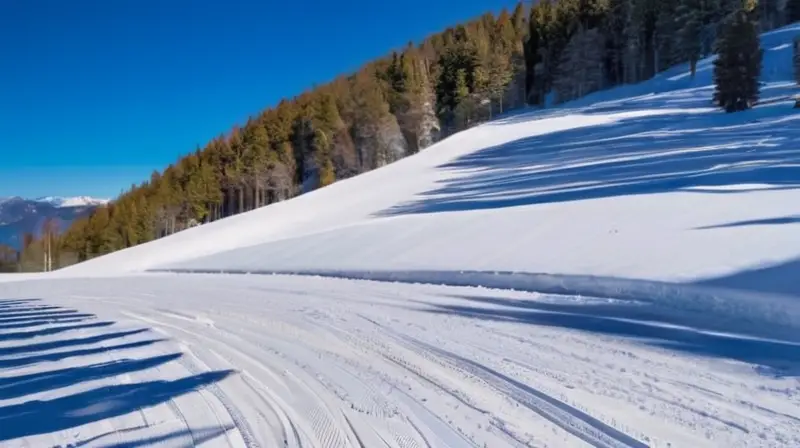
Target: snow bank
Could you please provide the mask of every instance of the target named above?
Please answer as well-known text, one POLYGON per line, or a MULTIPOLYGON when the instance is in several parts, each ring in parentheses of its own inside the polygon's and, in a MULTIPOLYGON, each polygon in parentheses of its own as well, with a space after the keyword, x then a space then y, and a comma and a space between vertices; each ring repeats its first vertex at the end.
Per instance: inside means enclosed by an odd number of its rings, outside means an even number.
POLYGON ((36 273, 14 273, 12 274, 0 274, 0 283, 14 282, 21 281, 34 280, 42 278, 42 274, 36 273))
MULTIPOLYGON (((619 278, 518 272, 442 271, 383 271, 309 270, 285 271, 208 270, 198 269, 165 269, 158 272, 205 274, 215 274, 312 276, 353 280, 358 280, 511 290, 639 302, 656 306, 666 313, 677 312, 702 316, 715 315, 716 328, 728 330, 735 328, 738 334, 800 342, 800 303, 793 297, 770 294, 755 294, 751 292, 702 285, 682 284, 619 278)), ((710 324, 704 321, 704 328, 710 324)))

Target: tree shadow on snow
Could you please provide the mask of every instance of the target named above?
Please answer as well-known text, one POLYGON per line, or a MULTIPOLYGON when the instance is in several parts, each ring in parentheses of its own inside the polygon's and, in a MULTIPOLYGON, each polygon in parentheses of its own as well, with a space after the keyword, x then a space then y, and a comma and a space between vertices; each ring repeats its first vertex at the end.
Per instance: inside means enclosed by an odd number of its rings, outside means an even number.
POLYGON ((46 328, 37 330, 0 333, 0 342, 28 339, 38 337, 42 337, 70 331, 106 327, 114 324, 113 322, 105 321, 98 321, 100 322, 85 323, 81 323, 74 325, 70 325, 58 327, 46 328))
MULTIPOLYGON (((81 313, 75 310, 52 306, 31 305, 32 302, 6 301, 0 301, 0 331, 18 328, 35 327, 43 325, 69 323, 79 323, 94 318, 94 315, 86 313, 81 313)), ((0 341, 5 336, 0 332, 0 341)))
POLYGON ((142 408, 154 406, 222 380, 234 372, 229 370, 202 373, 171 381, 156 380, 132 384, 120 384, 103 387, 67 396, 44 401, 31 401, 18 405, 7 406, 0 409, 0 441, 39 434, 45 434, 76 427, 90 423, 127 414, 142 408))
POLYGON ((711 287, 718 287, 748 291, 754 291, 800 298, 800 259, 794 259, 781 263, 758 267, 718 277, 696 281, 695 285, 711 287))
MULTIPOLYGON (((0 300, 0 401, 12 400, 11 404, 0 407, 0 442, 64 430, 133 412, 143 407, 156 405, 223 379, 233 372, 228 370, 201 373, 170 381, 154 381, 120 384, 113 378, 155 368, 182 357, 181 353, 163 353, 149 356, 127 357, 131 350, 154 345, 164 340, 149 338, 146 328, 117 328, 114 322, 97 320, 95 315, 43 304, 37 299, 0 300), (100 385, 90 390, 83 387, 79 393, 70 393, 68 388, 92 381, 100 381, 100 385), (27 369, 22 373, 5 370, 36 365, 36 369, 27 369), (56 398, 37 400, 36 395, 45 392, 56 398), (70 363, 50 365, 65 360, 70 363), (24 341, 38 339, 29 343, 24 341)), ((183 438, 211 440, 231 428, 212 428, 207 431, 181 431, 119 446, 141 446, 141 442, 160 443, 183 438)))
POLYGON ((676 191, 721 191, 741 194, 743 190, 725 191, 719 187, 742 184, 767 184, 776 189, 800 188, 800 151, 796 150, 800 137, 799 115, 789 108, 775 105, 736 114, 727 114, 714 112, 660 115, 621 119, 615 123, 590 126, 520 139, 469 154, 443 165, 438 169, 457 172, 456 176, 440 181, 440 185, 413 201, 395 206, 379 213, 384 216, 511 207, 525 205, 676 191))
POLYGON ((82 366, 15 376, 0 378, 0 401, 68 386, 83 382, 116 376, 153 368, 181 357, 180 353, 169 354, 140 359, 126 359, 82 366))
POLYGON ((761 373, 777 376, 800 377, 800 344, 755 338, 723 332, 727 324, 721 323, 715 327, 708 325, 709 319, 687 313, 672 312, 653 305, 625 302, 594 304, 572 304, 465 296, 458 296, 467 302, 463 305, 428 304, 426 311, 430 313, 463 316, 469 318, 564 328, 636 340, 646 344, 696 355, 737 360, 756 365, 761 373))
POLYGON ((0 358, 13 355, 53 350, 81 345, 88 345, 105 342, 113 339, 125 337, 143 333, 148 329, 136 329, 111 333, 105 333, 86 337, 74 338, 20 346, 6 347, 0 347, 0 358))
POLYGON ((754 226, 775 225, 796 224, 800 223, 800 216, 796 215, 788 216, 740 221, 699 227, 695 230, 704 230, 726 228, 743 227, 754 226))

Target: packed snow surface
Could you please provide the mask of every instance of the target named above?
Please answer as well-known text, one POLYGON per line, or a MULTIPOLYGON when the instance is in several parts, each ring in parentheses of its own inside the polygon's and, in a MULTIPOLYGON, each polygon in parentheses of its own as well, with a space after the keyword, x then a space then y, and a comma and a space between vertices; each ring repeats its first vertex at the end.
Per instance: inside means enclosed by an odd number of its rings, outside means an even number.
POLYGON ((800 394, 796 370, 784 371, 785 360, 800 355, 798 344, 725 333, 705 326, 701 317, 671 312, 643 302, 556 296, 500 290, 382 283, 308 277, 151 274, 102 279, 0 283, 0 442, 16 446, 143 446, 159 441, 167 446, 310 447, 504 447, 509 446, 704 447, 797 446, 800 442, 800 394))
POLYGON ((453 136, 394 164, 304 195, 46 275, 0 276, 0 446, 47 446, 426 447, 587 446, 614 447, 800 447, 800 202, 800 116, 793 107, 791 44, 800 27, 791 26, 763 35, 765 54, 761 105, 748 112, 727 115, 711 107, 711 60, 702 61, 693 79, 685 66, 676 67, 647 82, 597 93, 559 108, 512 114, 453 136))

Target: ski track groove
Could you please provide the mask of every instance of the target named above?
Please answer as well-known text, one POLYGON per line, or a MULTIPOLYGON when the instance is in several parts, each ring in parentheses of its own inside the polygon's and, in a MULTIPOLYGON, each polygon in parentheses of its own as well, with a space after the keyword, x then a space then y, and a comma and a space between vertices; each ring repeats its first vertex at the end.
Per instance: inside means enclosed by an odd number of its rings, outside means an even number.
MULTIPOLYGON (((410 373, 422 381, 448 394, 469 408, 484 415, 488 413, 484 410, 469 402, 467 397, 462 396, 431 378, 424 375, 421 370, 401 357, 390 355, 391 349, 374 338, 358 337, 325 322, 315 321, 315 325, 323 326, 333 333, 338 333, 340 338, 347 341, 351 346, 359 348, 365 352, 376 355, 402 370, 410 373)), ((391 431, 394 437, 401 448, 415 448, 419 447, 418 442, 408 435, 401 435, 391 431)), ((402 391, 396 381, 392 381, 390 376, 380 372, 378 376, 393 388, 416 402, 420 406, 425 407, 422 403, 402 391)), ((441 423, 449 428, 453 434, 457 434, 465 443, 475 446, 474 442, 466 435, 443 420, 437 415, 433 414, 441 423)), ((424 434, 416 424, 407 416, 405 419, 427 446, 431 446, 424 434)), ((371 390, 375 389, 364 383, 357 376, 350 374, 371 390)), ((371 322, 369 318, 363 318, 371 322)))
MULTIPOLYGON (((332 414, 319 406, 309 409, 307 415, 311 417, 310 425, 313 434, 319 434, 318 443, 325 447, 335 447, 344 446, 340 435, 334 428, 338 428, 347 432, 343 425, 332 424, 333 419, 332 414)), ((266 386, 249 373, 242 371, 249 383, 253 382, 259 385, 249 384, 252 389, 268 403, 270 407, 279 409, 286 419, 297 439, 296 445, 289 442, 289 446, 300 446, 302 438, 295 424, 295 419, 289 418, 283 409, 284 407, 293 410, 285 405, 281 406, 274 402, 280 398, 265 398, 264 394, 273 395, 266 386)), ((232 338, 244 345, 253 346, 262 350, 266 350, 282 357, 280 353, 273 349, 260 346, 257 342, 259 337, 264 335, 241 326, 237 331, 247 333, 254 337, 246 339, 239 335, 222 330, 217 326, 215 329, 227 337, 232 338)), ((415 448, 419 446, 415 439, 408 434, 398 434, 394 431, 390 431, 401 448, 415 448)), ((239 350, 232 349, 233 344, 227 344, 225 350, 245 358, 274 377, 274 373, 259 361, 239 350)), ((428 447, 432 446, 418 426, 409 418, 404 419, 428 447)), ((295 383, 310 391, 315 396, 319 398, 314 403, 327 403, 310 386, 295 376, 295 383)), ((372 386, 365 383, 357 376, 345 369, 338 368, 342 372, 348 374, 369 390, 377 393, 372 386)), ((206 336, 195 333, 182 327, 173 327, 183 332, 218 343, 219 341, 210 339, 206 336)), ((451 427, 451 431, 459 436, 468 445, 475 446, 474 442, 467 439, 465 435, 451 427)), ((201 322, 171 311, 170 315, 179 314, 178 320, 191 321, 195 324, 203 324, 201 322)), ((325 324, 325 326, 330 328, 352 340, 352 336, 348 335, 345 331, 325 324)), ((318 372, 303 372, 313 378, 320 380, 318 372)), ((442 424, 449 426, 446 422, 439 419, 442 424)), ((315 319, 314 325, 321 323, 315 319)), ((217 353, 217 357, 226 358, 217 353)), ((153 322, 159 322, 153 319, 148 319, 153 322)), ((285 321, 284 325, 292 325, 285 321)), ((237 364, 227 360, 230 364, 237 364)), ((304 366, 299 366, 304 370, 304 366)))
MULTIPOLYGON (((640 447, 646 445, 608 423, 603 422, 578 408, 581 404, 571 405, 564 398, 558 399, 559 394, 546 391, 551 382, 544 382, 540 388, 536 380, 527 381, 514 379, 529 375, 503 374, 512 365, 528 370, 536 376, 543 376, 557 383, 564 383, 568 380, 577 381, 578 388, 590 386, 582 383, 589 377, 572 378, 562 375, 565 371, 558 367, 540 366, 542 358, 528 364, 509 358, 502 357, 502 353, 487 348, 496 346, 488 339, 482 340, 471 336, 454 350, 445 342, 427 333, 421 333, 423 339, 416 339, 406 335, 417 329, 426 329, 420 324, 399 328, 392 323, 382 324, 359 314, 354 314, 375 326, 350 327, 351 316, 327 314, 315 304, 296 309, 281 310, 285 313, 274 321, 280 326, 272 328, 273 321, 266 320, 259 314, 252 320, 228 311, 228 307, 221 310, 209 309, 207 314, 197 317, 176 311, 154 308, 146 309, 148 302, 131 309, 131 303, 117 302, 126 308, 143 313, 141 317, 159 314, 165 319, 186 327, 175 327, 178 331, 194 336, 192 345, 201 350, 197 354, 186 348, 187 353, 204 365, 198 354, 207 360, 209 353, 236 368, 253 365, 259 369, 257 377, 243 370, 238 377, 247 386, 233 395, 238 396, 244 390, 251 390, 256 399, 264 402, 277 419, 270 419, 261 412, 260 406, 254 406, 249 401, 239 407, 246 411, 256 410, 249 417, 255 421, 271 421, 276 438, 278 433, 278 420, 281 424, 285 447, 301 447, 303 440, 296 424, 301 430, 311 428, 311 432, 319 437, 320 444, 315 444, 312 438, 309 448, 320 447, 343 446, 340 439, 328 433, 328 425, 342 430, 351 444, 353 438, 362 448, 370 431, 362 431, 363 439, 355 429, 354 421, 361 430, 366 424, 386 446, 404 448, 419 447, 417 441, 400 431, 407 428, 400 425, 386 425, 387 431, 379 431, 368 420, 359 418, 358 414, 351 413, 353 421, 342 411, 340 418, 335 418, 328 403, 315 390, 321 388, 348 403, 351 394, 356 402, 362 402, 366 405, 354 411, 365 414, 384 411, 380 404, 361 399, 365 397, 372 398, 373 394, 386 395, 382 383, 373 380, 379 378, 419 406, 425 408, 425 400, 413 397, 401 389, 406 383, 401 376, 393 375, 401 370, 411 374, 422 383, 430 384, 433 389, 446 393, 465 406, 490 417, 486 430, 497 428, 496 436, 504 436, 526 446, 535 445, 537 441, 512 432, 515 428, 468 402, 477 396, 463 391, 470 390, 454 386, 448 387, 445 373, 454 372, 465 376, 468 380, 500 394, 504 399, 521 405, 540 415, 568 433, 567 437, 574 437, 599 447, 640 447), (288 390, 300 386, 319 399, 312 402, 300 400, 300 406, 287 407, 281 392, 272 387, 274 381, 265 379, 266 374, 288 390), (311 322, 315 325, 328 330, 334 338, 330 339, 316 328, 312 331, 300 326, 293 320, 297 315, 291 313, 301 313, 308 318, 301 323, 311 322), (300 374, 284 371, 294 377, 285 383, 273 368, 287 361, 295 361, 291 367, 300 374), (377 355, 395 369, 377 368, 373 370, 368 364, 362 365, 370 355, 377 355), (355 388, 349 380, 340 379, 339 371, 350 376, 350 380, 360 382, 364 387, 364 393, 356 395, 347 393, 355 388), (338 372, 324 370, 324 375, 318 372, 317 354, 321 362, 330 362, 338 372), (440 376, 434 369, 430 372, 431 378, 425 376, 429 361, 445 369, 440 376), (216 320, 220 311, 227 323, 218 325, 204 317, 208 315, 216 320), (295 344, 299 351, 308 352, 301 357, 289 351, 295 344), (274 355, 281 358, 274 363, 271 358, 263 357, 261 352, 266 350, 268 355, 274 355), (235 327, 237 319, 246 319, 248 326, 235 327), (286 334, 282 329, 296 327, 297 331, 286 334), (209 346, 219 347, 224 356, 214 351, 209 346), (352 352, 344 352, 344 345, 353 348, 352 352), (304 419, 291 419, 289 412, 294 418, 299 413, 304 419), (492 362, 495 358, 502 362, 499 367, 492 362), (268 332, 259 333, 259 326, 263 326, 268 332), (186 328, 196 329, 204 334, 194 333, 186 328), (221 328, 232 328, 236 332, 229 332, 221 328), (273 336, 281 344, 272 344, 273 336), (313 336, 315 340, 307 340, 303 336, 313 336), (280 403, 289 410, 285 412, 280 403), (316 315, 307 311, 316 310, 316 315), (537 385, 535 389, 527 384, 537 385)), ((698 416, 724 424, 736 430, 745 431, 734 422, 730 423, 713 414, 703 412, 701 407, 696 409, 668 399, 679 396, 680 391, 669 386, 665 389, 646 383, 629 385, 652 388, 662 394, 648 394, 638 390, 637 394, 698 416)), ((717 392, 687 383, 678 384, 674 381, 658 377, 656 381, 697 390, 704 398, 717 399, 722 403, 745 405, 759 410, 764 414, 776 415, 797 422, 800 418, 774 410, 741 400, 737 396, 727 397, 717 392)), ((543 340, 522 338, 487 326, 481 328, 497 337, 509 338, 537 352, 544 350, 585 362, 591 361, 578 353, 562 352, 556 344, 550 346, 543 340)), ((408 412, 412 407, 401 401, 397 407, 402 409, 403 422, 412 427, 428 447, 433 446, 415 423, 416 417, 425 415, 420 411, 408 412)), ((233 412, 242 413, 238 407, 229 408, 230 397, 220 390, 223 398, 217 397, 226 409, 249 448, 259 446, 247 444, 246 437, 233 412)), ((31 315, 31 324, 54 326, 84 321, 42 319, 31 315)), ((601 383, 605 382, 608 389, 604 395, 609 391, 617 391, 625 395, 627 383, 614 383, 611 378, 598 378, 601 383)), ((699 422, 680 414, 668 416, 683 427, 690 427, 699 422)), ((585 350, 590 351, 597 349, 616 353, 615 349, 609 350, 609 344, 589 344, 579 341, 585 350)), ((716 378, 705 371, 697 372, 703 380, 716 380, 730 387, 727 377, 716 378)), ((161 331, 158 326, 172 326, 151 318, 140 319, 153 325, 155 331, 161 331)), ((689 373, 683 366, 664 363, 665 367, 674 368, 676 375, 689 373)), ((453 425, 438 419, 442 424, 449 427, 455 434, 468 437, 453 425)), ((221 410, 209 404, 207 394, 203 395, 204 390, 198 390, 212 412, 221 410)), ((424 424, 430 420, 422 419, 422 427, 432 431, 433 426, 424 424)), ((179 409, 180 417, 176 415, 188 429, 188 424, 179 409)), ((220 415, 215 412, 217 423, 223 430, 220 415)), ((139 410, 146 425, 150 426, 141 408, 139 410)), ((319 296, 319 293, 310 292, 301 295, 319 296)), ((213 383, 207 391, 214 395, 210 388, 220 388, 213 383)), ((171 400, 165 403, 170 406, 178 406, 171 400)), ((651 366, 660 366, 661 363, 645 363, 651 366)), ((241 420, 246 427, 248 421, 242 416, 241 420)), ((225 431, 226 437, 230 443, 230 433, 225 431)), ((387 315, 395 323, 402 322, 387 315)), ((193 443, 195 435, 189 427, 193 443)), ((236 311, 246 313, 245 307, 236 311)), ((439 434, 434 434, 434 439, 440 439, 439 434)), ((107 343, 102 341, 101 346, 106 347, 107 343)), ((308 432, 302 432, 302 436, 308 436, 308 432)), ((119 436, 119 432, 115 427, 114 432, 119 436)), ((787 441, 779 437, 777 441, 787 441)))
POLYGON ((342 411, 341 413, 343 418, 348 426, 355 439, 356 443, 358 444, 358 448, 367 448, 364 444, 356 431, 353 426, 351 422, 344 412, 342 411))
POLYGON ((483 380, 489 385, 505 395, 517 401, 579 438, 597 447, 620 448, 626 447, 637 448, 647 448, 647 445, 565 403, 476 362, 409 337, 405 336, 412 344, 417 345, 419 349, 431 351, 448 360, 472 375, 483 380))
MULTIPOLYGON (((373 341, 374 344, 381 346, 382 350, 375 351, 386 360, 408 372, 414 375, 421 380, 446 393, 464 405, 471 409, 485 415, 489 415, 488 411, 471 402, 470 398, 463 395, 457 390, 448 387, 435 379, 424 374, 424 369, 418 367, 401 356, 391 354, 388 346, 373 341)), ((418 355, 443 367, 452 369, 452 365, 443 363, 435 357, 428 356, 426 353, 421 353, 414 351, 418 355)), ((369 318, 359 315, 363 319, 383 329, 383 325, 369 318)), ((394 331, 385 328, 388 331, 395 333, 394 331)))
MULTIPOLYGON (((184 415, 177 405, 171 398, 167 403, 168 407, 173 414, 173 417, 181 421, 188 431, 189 426, 184 415)), ((146 412, 141 406, 137 406, 137 412, 144 423, 145 427, 152 427, 146 416, 146 412)), ((113 353, 113 349, 106 352, 113 362, 119 360, 113 353)), ((118 437, 118 443, 122 443, 121 437, 119 437, 120 431, 115 428, 114 432, 118 437)), ((118 375, 116 382, 116 384, 121 385, 125 384, 118 375)), ((98 343, 105 348, 108 343, 105 341, 98 343)), ((161 369, 157 366, 152 368, 157 371, 161 369)), ((126 373, 125 377, 127 377, 126 373)))
MULTIPOLYGON (((192 441, 192 446, 196 446, 197 442, 195 438, 194 432, 185 414, 177 403, 172 397, 165 402, 167 407, 176 419, 179 420, 187 432, 192 441)), ((172 337, 169 333, 157 328, 150 328, 151 331, 163 334, 168 337, 172 337)), ((150 426, 145 416, 145 412, 140 406, 138 410, 144 422, 149 426, 150 426)), ((186 366, 181 363, 179 358, 178 363, 189 373, 191 374, 199 372, 193 372, 186 366)), ((161 366, 157 366, 153 368, 158 371, 163 370, 161 366)), ((224 428, 218 420, 220 424, 219 428, 224 428)), ((105 342, 100 344, 105 346, 105 342)), ((116 431, 118 435, 120 431, 116 431)), ((122 443, 122 439, 118 442, 122 443)), ((119 384, 122 384, 120 380, 119 384)), ((131 443, 129 440, 127 443, 131 443)))
MULTIPOLYGON (((397 414, 372 384, 364 381, 357 375, 348 369, 338 365, 339 361, 364 370, 364 366, 351 359, 332 352, 323 352, 333 358, 326 368, 333 369, 357 382, 362 387, 361 392, 365 391, 371 406, 364 407, 355 402, 348 401, 347 392, 342 395, 338 394, 329 387, 325 389, 331 391, 346 403, 350 403, 352 409, 369 414, 382 415, 386 417, 390 417, 397 414)), ((345 331, 330 325, 320 320, 313 320, 314 327, 324 327, 333 333, 337 333, 339 338, 351 348, 357 348, 365 351, 363 345, 355 343, 356 339, 345 331)), ((281 353, 273 348, 260 346, 257 338, 265 335, 245 327, 241 327, 237 330, 244 336, 249 335, 247 339, 248 343, 256 345, 262 349, 283 357, 281 353)), ((295 378, 296 383, 319 398, 314 402, 321 402, 325 404, 328 411, 327 416, 333 420, 333 414, 326 400, 310 387, 310 385, 287 370, 287 374, 295 378)), ((417 448, 418 445, 411 435, 392 432, 401 447, 417 448)), ((315 370, 308 370, 311 366, 299 365, 302 372, 325 386, 323 382, 325 375, 315 370)), ((385 382, 393 384, 382 375, 377 375, 385 382)), ((334 425, 346 432, 347 427, 343 425, 334 425)), ((321 418, 315 409, 310 415, 321 418)), ((296 343, 296 341, 287 341, 287 343, 296 343)), ((315 428, 320 428, 318 421, 315 428)), ((321 356, 323 351, 316 352, 321 356)), ((412 428, 416 432, 420 431, 416 428, 412 428)), ((239 334, 232 337, 240 338, 239 334)), ((350 430, 355 431, 351 424, 350 430)), ((342 446, 341 443, 332 446, 342 446)), ((297 340, 303 340, 299 336, 297 340)), ((354 432, 353 436, 358 437, 354 432)))
POLYGON ((597 447, 618 448, 647 448, 647 445, 585 413, 561 401, 481 364, 393 330, 372 319, 359 315, 364 319, 383 329, 391 337, 426 358, 436 361, 437 357, 443 359, 437 364, 447 363, 451 369, 457 369, 476 379, 480 380, 503 395, 516 401, 540 415, 571 434, 597 447), (437 355, 431 358, 426 353, 437 355))
MULTIPOLYGON (((309 414, 312 418, 312 426, 316 434, 319 434, 324 446, 343 446, 343 441, 339 432, 336 428, 342 429, 346 434, 348 427, 353 433, 348 435, 347 438, 359 438, 349 421, 344 425, 335 424, 334 414, 327 399, 324 398, 307 383, 289 371, 284 372, 293 378, 293 382, 315 397, 314 403, 322 403, 325 407, 315 406, 310 409, 309 414)), ((342 369, 338 366, 331 366, 329 368, 335 368, 342 373, 346 374, 361 384, 366 390, 374 391, 372 387, 362 381, 346 369, 342 369)), ((297 366, 303 369, 304 374, 309 375, 310 378, 315 378, 321 385, 326 386, 323 382, 324 377, 321 373, 305 371, 304 366, 297 366)), ((262 349, 272 352, 280 356, 280 352, 261 346, 256 340, 248 338, 248 341, 262 349)), ((248 333, 256 337, 259 335, 246 328, 239 329, 244 333, 248 333)), ((334 393, 334 394, 344 401, 344 397, 334 393)), ((328 386, 326 390, 331 390, 328 386)))
MULTIPOLYGON (((262 383, 254 376, 242 368, 239 372, 248 385, 270 408, 277 413, 284 426, 284 430, 287 436, 293 435, 295 439, 288 438, 287 447, 304 447, 300 433, 294 423, 298 416, 289 417, 288 408, 294 415, 294 410, 271 392, 267 386, 262 383), (287 428, 292 428, 291 432, 285 430, 287 428)), ((144 316, 129 312, 123 312, 131 317, 148 322, 152 325, 170 327, 199 339, 204 340, 213 345, 222 344, 227 351, 251 363, 263 371, 273 374, 267 366, 249 355, 235 348, 230 344, 225 344, 211 337, 177 326, 169 324, 144 316)), ((208 350, 227 363, 235 366, 238 364, 209 348, 208 350)), ((236 336, 224 331, 225 335, 236 337, 236 336)), ((310 441, 315 438, 305 435, 310 441)))
MULTIPOLYGON (((242 438, 244 443, 247 448, 261 448, 248 425, 246 419, 230 401, 226 394, 221 390, 217 384, 213 383, 205 386, 205 389, 219 400, 220 404, 225 408, 242 438)), ((198 368, 182 358, 178 359, 178 363, 184 367, 190 374, 198 374, 207 371, 213 371, 185 344, 181 344, 181 348, 201 366, 206 369, 198 368)), ((154 330, 156 330, 171 336, 172 335, 158 326, 167 326, 182 330, 181 328, 166 324, 134 313, 126 312, 122 313, 132 318, 149 323, 154 326, 154 330)), ((219 426, 219 428, 230 442, 230 436, 229 431, 226 431, 213 407, 209 402, 207 397, 200 393, 199 396, 203 399, 210 411, 214 414, 219 426)), ((187 427, 191 436, 194 444, 196 444, 190 425, 187 422, 187 427)), ((169 403, 177 407, 170 399, 169 403)), ((181 419, 186 423, 185 416, 181 419)))
MULTIPOLYGON (((228 413, 237 429, 241 427, 237 424, 237 419, 231 412, 232 407, 228 406, 228 397, 213 383, 204 388, 196 391, 203 400, 211 413, 213 414, 219 428, 224 430, 225 426, 222 422, 215 408, 206 396, 206 392, 211 393, 221 403, 228 413)), ((197 355, 185 344, 181 344, 181 349, 188 355, 195 360, 195 363, 200 364, 200 369, 190 361, 180 357, 177 362, 185 368, 190 374, 195 375, 205 372, 211 371, 210 367, 201 361, 197 355)), ((247 448, 261 448, 256 444, 252 445, 247 442, 248 438, 243 435, 244 442, 247 448)), ((230 436, 229 431, 224 431, 225 436, 231 446, 233 446, 230 436)), ((197 444, 192 433, 193 445, 197 444)))

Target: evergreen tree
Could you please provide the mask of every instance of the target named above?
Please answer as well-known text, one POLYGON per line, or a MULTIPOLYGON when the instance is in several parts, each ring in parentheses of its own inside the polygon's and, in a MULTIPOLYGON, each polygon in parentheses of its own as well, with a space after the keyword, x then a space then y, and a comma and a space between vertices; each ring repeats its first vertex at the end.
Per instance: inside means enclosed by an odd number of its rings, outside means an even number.
POLYGON ((529 19, 529 32, 525 47, 526 69, 526 97, 529 104, 538 105, 544 105, 545 95, 549 92, 560 55, 560 51, 568 33, 565 16, 551 0, 542 0, 532 7, 529 19))
POLYGON ((538 83, 541 58, 540 32, 541 28, 537 17, 542 6, 547 1, 544 0, 538 4, 533 6, 528 23, 529 27, 528 35, 524 45, 525 69, 525 79, 526 103, 534 105, 540 104, 540 91, 538 83))
POLYGON ((793 60, 794 78, 796 83, 800 86, 800 36, 796 36, 793 41, 793 60))
POLYGON ((518 48, 516 44, 517 36, 512 17, 504 10, 500 15, 492 31, 489 64, 489 71, 490 77, 488 86, 489 96, 493 103, 497 105, 500 113, 504 112, 506 99, 506 93, 514 78, 515 73, 522 65, 516 60, 518 48))
POLYGON ((657 51, 658 49, 656 24, 657 25, 660 0, 639 0, 632 2, 631 15, 631 25, 632 38, 636 52, 633 58, 635 65, 632 69, 634 73, 634 80, 639 81, 650 78, 657 73, 658 65, 657 51))
POLYGON ((786 0, 785 7, 785 19, 786 23, 792 23, 800 21, 800 0, 786 0))
POLYGON ((760 29, 764 31, 770 30, 780 25, 782 20, 779 11, 779 7, 778 0, 746 0, 745 10, 746 9, 756 14, 760 29))
POLYGON ((691 77, 695 77, 697 64, 701 56, 703 32, 703 17, 702 4, 703 0, 679 0, 676 12, 677 16, 678 38, 678 51, 680 59, 689 61, 691 77))
POLYGON ((658 73, 668 68, 677 62, 686 59, 681 57, 679 47, 676 43, 676 38, 678 34, 676 28, 676 15, 678 7, 678 0, 660 0, 657 7, 657 12, 655 26, 655 37, 656 41, 655 46, 656 53, 655 62, 655 72, 658 73))
POLYGON ((741 111, 750 108, 757 102, 759 94, 758 84, 762 63, 762 51, 759 44, 759 38, 756 26, 749 18, 745 10, 739 10, 727 18, 718 45, 719 53, 718 57, 714 62, 714 73, 715 89, 713 97, 714 101, 727 112, 741 111))
POLYGON ((455 107, 453 111, 456 125, 460 128, 464 128, 468 126, 472 119, 475 113, 476 105, 470 96, 470 89, 467 77, 467 70, 459 67, 456 71, 456 76, 455 85, 453 93, 455 107))
POLYGON ((565 48, 558 69, 558 76, 555 81, 554 88, 557 94, 557 102, 563 102, 578 98, 602 88, 605 70, 603 65, 605 44, 599 31, 595 28, 588 31, 580 31, 576 33, 565 48))
MULTIPOLYGON (((800 86, 800 37, 795 37, 793 41, 793 64, 794 78, 796 83, 800 86)), ((795 96, 795 108, 800 108, 800 96, 795 96)))
POLYGON ((390 111, 395 117, 401 132, 405 138, 406 152, 414 153, 430 145, 434 138, 432 133, 438 128, 438 121, 435 114, 433 93, 427 61, 422 51, 410 46, 400 55, 394 54, 392 60, 387 69, 385 78, 388 85, 390 111))
POLYGON ((609 0, 608 8, 608 12, 602 25, 603 33, 606 39, 605 57, 606 75, 608 82, 613 85, 626 82, 625 73, 625 67, 628 39, 627 35, 628 29, 627 29, 630 7, 630 0, 609 0))
MULTIPOLYGON (((440 73, 436 88, 436 98, 439 109, 439 114, 443 122, 454 125, 455 111, 458 106, 469 99, 469 95, 476 83, 476 70, 479 66, 477 50, 462 38, 455 41, 452 47, 447 49, 440 57, 438 63, 440 73)), ((459 114, 463 119, 465 110, 471 110, 471 105, 465 103, 459 114)))
MULTIPOLYGON (((359 172, 371 170, 392 162, 405 155, 406 145, 395 116, 390 112, 391 106, 387 101, 377 77, 368 72, 362 72, 355 75, 349 82, 349 94, 343 104, 343 114, 348 122, 353 123, 350 131, 357 149, 359 172)), ((394 100, 396 113, 401 114, 409 109, 409 102, 406 77, 403 73, 401 62, 402 56, 395 59, 396 65, 392 64, 387 71, 390 79, 389 91, 394 100)))

